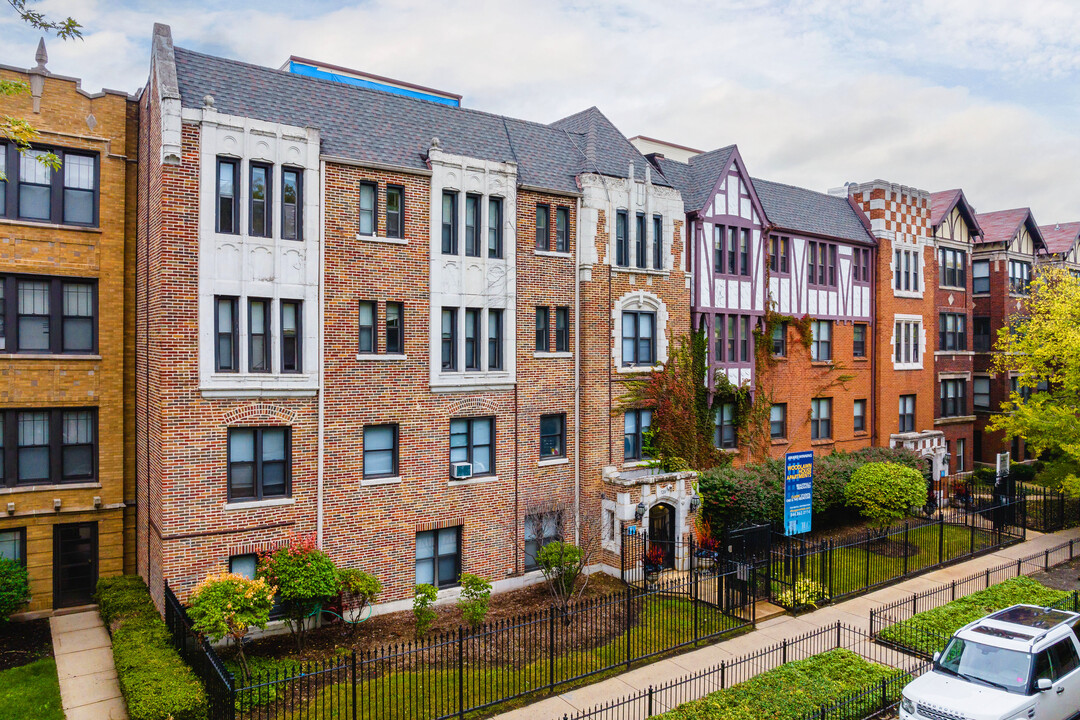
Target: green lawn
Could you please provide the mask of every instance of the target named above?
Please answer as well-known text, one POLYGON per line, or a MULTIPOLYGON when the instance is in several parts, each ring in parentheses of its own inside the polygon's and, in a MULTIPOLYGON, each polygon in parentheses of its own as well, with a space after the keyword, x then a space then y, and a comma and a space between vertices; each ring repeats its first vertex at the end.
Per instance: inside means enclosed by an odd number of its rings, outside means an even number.
POLYGON ((6 720, 64 720, 55 660, 51 657, 38 660, 26 665, 0 672, 0 715, 6 720))
MULTIPOLYGON (((426 652, 428 664, 421 669, 403 666, 400 661, 357 671, 361 679, 356 688, 359 718, 371 717, 416 720, 451 714, 458 709, 459 675, 457 671, 457 643, 426 652)), ((527 663, 494 665, 474 661, 466 663, 460 688, 467 707, 477 707, 546 687, 553 672, 557 683, 592 672, 590 677, 561 687, 586 684, 623 670, 627 654, 627 635, 624 630, 609 640, 591 648, 558 653, 553 664, 547 656, 527 663)), ((684 598, 650 596, 630 633, 630 650, 633 657, 666 652, 683 643, 692 643, 694 636, 694 617, 691 603, 684 598)), ((305 718, 317 708, 321 719, 352 718, 352 686, 346 669, 313 679, 317 686, 309 689, 307 704, 287 702, 290 691, 282 686, 279 694, 267 689, 244 692, 238 704, 270 705, 275 710, 268 715, 280 718, 305 718)), ((698 632, 699 638, 733 628, 737 621, 699 605, 698 632)), ((277 672, 287 671, 287 661, 276 661, 277 672)))
MULTIPOLYGON (((908 557, 892 557, 867 550, 865 545, 855 546, 836 546, 832 552, 831 568, 827 552, 807 556, 804 565, 797 570, 796 580, 807 578, 819 584, 830 599, 861 591, 903 576, 905 571, 910 574, 942 562, 948 561, 991 546, 993 539, 991 532, 980 530, 973 532, 964 526, 930 524, 909 530, 908 541, 918 551, 908 557)), ((780 563, 773 563, 773 585, 774 597, 778 597, 789 586, 785 583, 777 582, 777 578, 788 579, 790 571, 780 563)), ((890 540, 902 542, 903 534, 889 536, 890 540)))
MULTIPOLYGON (((849 650, 835 649, 806 659, 788 663, 744 682, 687 703, 659 716, 665 720, 796 720, 824 705, 833 703, 850 694, 877 686, 884 680, 888 682, 886 696, 891 703, 896 700, 903 685, 903 672, 867 661, 849 650)), ((880 707, 880 693, 873 693, 864 701, 844 714, 828 713, 829 718, 851 717, 860 718, 880 707)))
POLYGON ((939 607, 919 613, 904 621, 883 628, 878 635, 880 639, 914 650, 928 656, 942 649, 946 641, 959 628, 992 612, 1017 604, 1023 603, 1046 606, 1067 600, 1072 593, 1049 588, 1030 578, 1021 576, 1013 578, 939 607))

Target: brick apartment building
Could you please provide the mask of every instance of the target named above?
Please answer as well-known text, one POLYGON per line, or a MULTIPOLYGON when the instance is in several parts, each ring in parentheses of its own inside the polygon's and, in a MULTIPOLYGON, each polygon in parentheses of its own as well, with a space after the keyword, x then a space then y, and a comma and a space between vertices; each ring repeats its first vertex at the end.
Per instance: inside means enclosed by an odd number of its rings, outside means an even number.
POLYGON ((1080 277, 1080 222, 1073 222, 1039 226, 1046 246, 1046 254, 1037 257, 1038 264, 1057 266, 1067 270, 1075 277, 1080 277))
POLYGON ((943 431, 948 454, 948 472, 965 472, 973 469, 974 410, 972 392, 972 382, 974 349, 971 336, 974 306, 971 285, 971 262, 974 243, 983 235, 974 210, 961 189, 954 189, 931 194, 931 227, 936 248, 935 265, 937 272, 935 295, 937 318, 937 342, 934 358, 938 391, 938 401, 935 407, 935 428, 943 431))
POLYGON ((136 157, 136 108, 125 93, 107 90, 94 95, 82 91, 78 79, 51 74, 46 68, 47 56, 42 42, 31 70, 0 66, 0 79, 27 83, 32 93, 4 98, 5 113, 28 120, 39 131, 30 151, 21 154, 14 144, 0 140, 0 340, 2 346, 4 387, 0 395, 0 440, 3 486, 0 490, 0 556, 22 561, 28 567, 32 597, 27 610, 34 614, 91 603, 98 577, 124 572, 125 512, 134 499, 127 428, 131 419, 132 337, 125 333, 125 312, 130 311, 133 283, 134 176, 136 157), (51 152, 59 163, 56 169, 38 160, 51 152))
POLYGON ((994 465, 998 453, 1010 451, 1012 462, 1029 460, 1023 439, 1018 437, 1008 443, 1000 432, 991 432, 986 429, 987 424, 1013 392, 1031 392, 1020 387, 1015 376, 1003 377, 990 373, 998 331, 1010 323, 1021 310, 1038 257, 1046 253, 1046 245, 1041 231, 1028 207, 980 214, 975 217, 984 234, 973 248, 972 265, 974 363, 973 368, 973 396, 975 417, 974 438, 974 458, 977 463, 994 465))

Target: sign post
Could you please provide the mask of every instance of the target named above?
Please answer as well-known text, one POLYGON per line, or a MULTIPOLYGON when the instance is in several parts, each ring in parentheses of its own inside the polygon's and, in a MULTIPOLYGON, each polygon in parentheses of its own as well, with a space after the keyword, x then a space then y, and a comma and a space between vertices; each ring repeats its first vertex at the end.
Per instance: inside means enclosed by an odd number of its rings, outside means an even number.
POLYGON ((784 531, 787 536, 810 532, 812 515, 813 475, 814 455, 812 451, 786 453, 785 461, 784 531))

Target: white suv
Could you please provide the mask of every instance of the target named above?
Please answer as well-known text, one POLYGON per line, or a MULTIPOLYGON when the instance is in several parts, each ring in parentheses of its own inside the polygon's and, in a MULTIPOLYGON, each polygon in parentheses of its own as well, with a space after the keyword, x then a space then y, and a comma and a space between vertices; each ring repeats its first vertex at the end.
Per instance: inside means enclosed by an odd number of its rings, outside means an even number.
POLYGON ((935 653, 933 670, 909 683, 903 690, 899 715, 902 720, 1063 720, 1080 718, 1080 640, 1077 636, 1080 613, 1017 604, 967 625, 954 634, 942 653, 935 653))

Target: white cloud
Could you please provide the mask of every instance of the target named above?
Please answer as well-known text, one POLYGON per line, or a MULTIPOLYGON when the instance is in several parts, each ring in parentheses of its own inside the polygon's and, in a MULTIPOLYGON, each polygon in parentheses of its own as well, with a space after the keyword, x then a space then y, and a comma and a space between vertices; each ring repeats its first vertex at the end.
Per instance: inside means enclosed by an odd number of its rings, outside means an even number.
MULTIPOLYGON (((642 133, 708 149, 737 141, 752 173, 821 190, 847 181, 882 177, 931 190, 961 185, 981 211, 1030 204, 1041 223, 1080 218, 1072 186, 1080 145, 1073 118, 1080 96, 1072 89, 1080 72, 1080 37, 1069 31, 1080 22, 1080 5, 1058 0, 920 0, 910 3, 858 0, 732 0, 723 4, 685 0, 604 2, 522 3, 467 0, 373 0, 344 7, 268 2, 200 7, 193 3, 127 5, 89 0, 48 0, 40 6, 57 15, 74 15, 87 27, 85 42, 49 42, 53 71, 83 76, 89 89, 105 86, 132 90, 144 83, 152 22, 169 22, 176 44, 275 67, 293 53, 462 93, 469 106, 546 122, 596 104, 628 135, 642 133)), ((37 36, 6 21, 0 27, 5 43, 0 63, 29 65, 37 36)))

